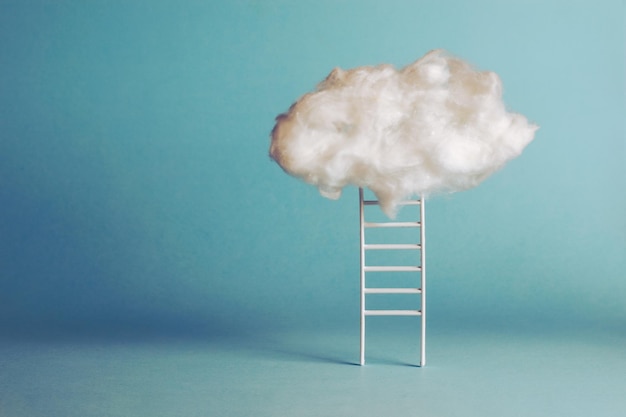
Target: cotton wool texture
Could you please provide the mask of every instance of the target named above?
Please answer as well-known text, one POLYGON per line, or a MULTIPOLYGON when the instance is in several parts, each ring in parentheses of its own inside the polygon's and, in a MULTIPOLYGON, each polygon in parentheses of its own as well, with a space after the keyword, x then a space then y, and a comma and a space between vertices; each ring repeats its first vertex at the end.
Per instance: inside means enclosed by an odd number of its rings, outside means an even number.
POLYGON ((270 155, 287 173, 316 186, 324 197, 338 199, 344 186, 368 187, 377 197, 384 212, 391 218, 395 216, 399 202, 411 196, 462 191, 476 186, 510 160, 518 156, 533 139, 537 127, 520 114, 508 112, 502 100, 502 85, 497 73, 476 70, 468 63, 441 50, 434 50, 399 71, 390 65, 369 66, 346 70, 336 68, 310 93, 303 96, 285 113, 278 116, 271 137, 270 155))

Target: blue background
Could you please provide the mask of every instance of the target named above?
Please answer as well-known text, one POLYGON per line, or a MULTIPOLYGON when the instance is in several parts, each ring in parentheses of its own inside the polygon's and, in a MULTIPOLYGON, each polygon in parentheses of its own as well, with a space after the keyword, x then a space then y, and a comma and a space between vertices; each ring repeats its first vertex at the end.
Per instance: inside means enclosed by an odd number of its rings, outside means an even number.
POLYGON ((0 329, 3 357, 0 361, 0 416, 75 415, 415 415, 581 415, 618 415, 626 412, 626 400, 621 399, 626 381, 626 262, 625 9, 623 1, 177 1, 4 1, 0 1, 0 329), (380 328, 385 337, 372 340, 373 365, 363 368, 343 366, 358 359, 358 190, 347 188, 339 202, 322 199, 314 188, 285 175, 268 157, 269 137, 275 118, 337 66, 345 68, 383 63, 405 66, 435 47, 445 49, 501 76, 508 106, 542 127, 523 155, 474 190, 431 199, 427 204, 429 288, 429 367, 420 370, 399 365, 416 360, 414 352, 395 351, 416 327, 380 328), (528 368, 539 359, 541 375, 528 368))

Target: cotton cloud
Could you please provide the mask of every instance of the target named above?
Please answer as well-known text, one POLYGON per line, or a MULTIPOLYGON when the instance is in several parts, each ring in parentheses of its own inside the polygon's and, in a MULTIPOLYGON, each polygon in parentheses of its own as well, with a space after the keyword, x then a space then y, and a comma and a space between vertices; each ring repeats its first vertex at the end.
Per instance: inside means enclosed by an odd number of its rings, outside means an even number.
POLYGON ((440 192, 456 192, 474 187, 510 160, 518 156, 532 139, 537 128, 521 115, 507 111, 502 100, 501 80, 495 72, 477 71, 467 63, 440 50, 435 50, 400 71, 391 66, 361 67, 349 70, 335 69, 317 86, 316 90, 301 97, 286 113, 279 115, 271 135, 270 156, 288 173, 316 186, 324 197, 337 199, 346 185, 370 188, 377 196, 385 213, 393 217, 399 202, 412 195, 428 195, 440 192))

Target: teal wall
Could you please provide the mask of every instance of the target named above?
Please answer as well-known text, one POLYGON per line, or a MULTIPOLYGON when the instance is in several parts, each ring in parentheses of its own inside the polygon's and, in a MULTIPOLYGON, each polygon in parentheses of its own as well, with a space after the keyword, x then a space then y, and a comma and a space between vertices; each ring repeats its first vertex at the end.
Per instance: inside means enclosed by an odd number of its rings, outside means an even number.
POLYGON ((402 67, 434 48, 444 48, 502 76, 508 105, 542 127, 523 155, 473 191, 434 198, 427 204, 430 320, 433 326, 525 326, 536 320, 548 326, 626 322, 626 292, 625 7, 621 1, 168 1, 6 1, 0 1, 0 321, 3 331, 54 329, 98 331, 145 329, 195 329, 210 334, 299 326, 355 325, 358 320, 358 225, 356 189, 348 189, 340 201, 325 201, 313 188, 285 175, 267 156, 272 119, 335 68, 388 62, 402 67))

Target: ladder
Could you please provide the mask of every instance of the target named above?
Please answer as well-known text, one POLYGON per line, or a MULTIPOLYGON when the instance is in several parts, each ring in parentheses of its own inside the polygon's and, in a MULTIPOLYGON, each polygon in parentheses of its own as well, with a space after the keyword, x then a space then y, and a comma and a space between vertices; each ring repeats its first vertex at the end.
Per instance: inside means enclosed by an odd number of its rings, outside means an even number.
POLYGON ((360 357, 360 364, 365 365, 365 320, 367 316, 419 316, 421 324, 420 349, 420 367, 425 367, 426 291, 425 235, 425 212, 423 195, 418 199, 404 201, 399 205, 419 205, 419 221, 405 222, 386 221, 382 222, 366 222, 365 217, 365 206, 379 205, 378 200, 365 200, 363 188, 359 188, 360 224, 360 357), (420 265, 412 266, 366 266, 366 252, 371 250, 415 250, 420 252, 420 265), (403 244, 387 244, 365 243, 365 230, 369 228, 414 228, 419 229, 420 237, 419 243, 403 244), (420 296, 420 309, 412 310, 394 310, 366 309, 366 298, 367 294, 415 294, 420 296), (370 272, 412 272, 420 274, 419 287, 411 288, 374 288, 366 286, 366 274, 370 272))

